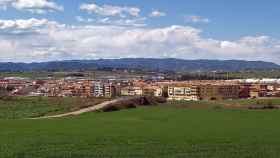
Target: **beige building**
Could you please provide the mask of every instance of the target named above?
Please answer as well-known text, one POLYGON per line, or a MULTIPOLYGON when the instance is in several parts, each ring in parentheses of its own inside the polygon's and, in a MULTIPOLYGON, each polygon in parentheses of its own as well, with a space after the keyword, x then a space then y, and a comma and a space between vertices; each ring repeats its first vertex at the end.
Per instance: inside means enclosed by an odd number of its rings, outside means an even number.
POLYGON ((131 86, 127 86, 129 87, 125 87, 121 88, 121 95, 124 96, 141 96, 143 95, 143 91, 141 87, 131 86))
POLYGON ((219 100, 234 99, 238 99, 239 97, 240 90, 239 85, 229 84, 231 85, 221 84, 212 84, 214 85, 209 84, 207 85, 200 85, 199 88, 200 93, 199 94, 201 100, 219 100))
POLYGON ((119 88, 120 90, 119 86, 115 85, 114 85, 111 83, 108 83, 104 84, 104 96, 108 98, 110 98, 115 97, 120 95, 120 92, 119 88))
POLYGON ((147 96, 151 96, 162 97, 163 95, 163 89, 161 87, 157 86, 147 86, 143 88, 143 95, 147 96))
POLYGON ((168 99, 171 100, 192 100, 196 101, 199 100, 199 88, 197 86, 187 85, 173 85, 168 87, 168 99))

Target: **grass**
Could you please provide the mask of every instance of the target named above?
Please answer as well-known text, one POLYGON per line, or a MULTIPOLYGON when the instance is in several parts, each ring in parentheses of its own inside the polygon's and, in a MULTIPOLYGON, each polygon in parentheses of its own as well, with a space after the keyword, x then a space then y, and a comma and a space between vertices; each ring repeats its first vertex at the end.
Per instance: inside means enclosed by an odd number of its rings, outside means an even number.
POLYGON ((170 106, 164 107, 148 107, 109 113, 90 113, 76 117, 56 119, 38 120, 0 120, 0 158, 75 158, 109 157, 130 158, 136 157, 159 158, 183 158, 187 157, 196 158, 276 158, 280 157, 280 140, 279 136, 280 130, 279 122, 280 118, 280 111, 274 110, 261 111, 214 109, 181 109, 170 106))
POLYGON ((49 115, 58 114, 67 112, 77 110, 84 107, 97 104, 102 102, 107 99, 93 99, 71 98, 57 98, 37 97, 9 97, 4 99, 0 99, 0 119, 10 119, 27 118, 44 116, 49 115))
POLYGON ((217 108, 236 109, 248 109, 248 106, 255 105, 268 105, 268 104, 280 106, 280 98, 273 98, 271 99, 245 99, 227 100, 209 101, 179 101, 171 102, 167 103, 167 106, 174 106, 180 108, 185 108, 204 109, 213 109, 217 108))
POLYGON ((0 77, 18 77, 29 78, 44 77, 48 77, 48 73, 44 72, 1 72, 0 75, 0 77))
POLYGON ((41 78, 45 78, 49 77, 58 78, 66 77, 66 72, 55 72, 39 71, 34 71, 30 72, 26 71, 28 72, 0 72, 0 77, 16 77, 29 78, 34 79, 41 78))
POLYGON ((267 99, 245 99, 229 100, 219 101, 219 102, 228 104, 232 104, 247 105, 258 104, 258 102, 264 102, 264 103, 269 101, 270 102, 274 105, 280 105, 280 98, 275 98, 269 99, 269 98, 267 99))

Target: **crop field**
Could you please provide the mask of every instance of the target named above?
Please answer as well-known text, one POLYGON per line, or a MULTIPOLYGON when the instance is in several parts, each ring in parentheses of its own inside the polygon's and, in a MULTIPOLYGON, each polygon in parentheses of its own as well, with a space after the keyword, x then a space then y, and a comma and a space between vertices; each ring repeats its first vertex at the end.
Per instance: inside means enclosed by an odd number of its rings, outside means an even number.
POLYGON ((272 98, 268 99, 241 99, 231 100, 211 101, 179 101, 167 103, 167 106, 171 106, 179 108, 201 109, 243 109, 248 109, 249 106, 256 105, 267 105, 280 106, 280 99, 278 98, 272 98))
POLYGON ((28 118, 44 116, 58 114, 77 110, 86 107, 94 105, 105 101, 109 99, 87 98, 58 98, 36 97, 7 97, 5 98, 1 98, 0 101, 0 119, 11 119, 28 118))
POLYGON ((184 157, 196 158, 279 158, 280 154, 280 128, 279 124, 280 116, 280 111, 276 110, 241 110, 219 109, 211 108, 205 109, 175 108, 171 106, 140 107, 136 109, 105 113, 99 112, 86 114, 76 117, 54 119, 36 120, 17 119, 11 120, 0 119, 0 158, 82 158, 103 157, 132 158, 136 157, 159 158, 186 158, 184 157))

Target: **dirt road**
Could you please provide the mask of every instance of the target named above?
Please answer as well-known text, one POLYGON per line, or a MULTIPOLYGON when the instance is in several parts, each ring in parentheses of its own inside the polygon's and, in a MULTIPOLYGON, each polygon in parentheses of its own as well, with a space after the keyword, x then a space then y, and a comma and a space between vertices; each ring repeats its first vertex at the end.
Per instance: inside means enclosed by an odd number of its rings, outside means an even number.
POLYGON ((79 111, 70 112, 62 114, 50 116, 47 116, 35 118, 30 118, 33 119, 42 119, 55 118, 59 118, 63 117, 72 116, 80 115, 84 113, 96 111, 100 110, 112 104, 114 104, 118 102, 127 100, 129 98, 119 98, 114 100, 108 101, 106 101, 102 103, 95 105, 94 105, 90 107, 78 110, 79 111))

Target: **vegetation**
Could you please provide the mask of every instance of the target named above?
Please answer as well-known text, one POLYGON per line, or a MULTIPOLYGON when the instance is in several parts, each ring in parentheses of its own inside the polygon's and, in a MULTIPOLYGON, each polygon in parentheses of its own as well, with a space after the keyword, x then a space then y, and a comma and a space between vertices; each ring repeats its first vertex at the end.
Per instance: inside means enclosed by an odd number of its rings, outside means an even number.
POLYGON ((202 110, 192 109, 185 109, 171 108, 169 105, 167 108, 157 107, 148 107, 122 111, 111 113, 91 113, 77 117, 60 119, 38 120, 0 120, 1 127, 0 134, 0 157, 7 158, 58 158, 112 157, 128 158, 135 157, 157 157, 168 158, 172 157, 213 158, 246 158, 250 157, 259 158, 278 158, 280 154, 279 139, 278 135, 280 131, 278 124, 280 117, 280 111, 274 110, 264 112, 243 110, 220 110, 206 109, 202 110))
POLYGON ((29 120, 27 119, 3 119, 6 118, 23 118, 27 116, 35 116, 66 111, 73 108, 80 108, 82 100, 75 98, 3 98, 0 102, 0 158, 71 158, 108 157, 131 158, 131 157, 164 158, 190 157, 195 158, 237 158, 278 158, 280 154, 280 139, 278 136, 280 129, 277 122, 280 118, 280 111, 272 109, 263 111, 240 109, 229 110, 224 107, 230 104, 242 106, 264 104, 279 105, 280 99, 266 100, 242 100, 187 102, 179 102, 167 103, 157 106, 143 107, 115 112, 107 113, 100 112, 90 113, 76 117, 72 117, 56 119, 29 120), (175 107, 189 107, 187 108, 173 108, 175 107), (195 106, 202 109, 191 108, 195 106), (6 108, 11 105, 11 109, 6 108))
POLYGON ((51 77, 58 78, 67 77, 68 72, 62 72, 56 71, 58 72, 44 71, 19 71, 17 72, 0 72, 0 77, 18 77, 34 79, 40 78, 44 78, 51 77))
POLYGON ((23 118, 38 117, 43 116, 63 113, 65 112, 74 111, 84 107, 86 107, 100 103, 108 99, 94 99, 86 98, 88 99, 78 98, 56 98, 34 97, 1 97, 0 100, 0 119, 14 119, 23 118))
MULTIPOLYGON (((70 71, 39 71, 5 72, 0 72, 0 78, 7 77, 24 77, 34 79, 51 77, 55 78, 72 77, 100 77, 109 76, 114 75, 112 76, 127 75, 136 76, 143 75, 141 76, 150 75, 155 75, 157 71, 153 71, 141 69, 133 68, 122 69, 104 68, 98 68, 97 70, 85 71, 80 72, 70 71), (126 70, 127 72, 123 72, 126 70)), ((259 70, 227 71, 223 71, 219 72, 213 71, 186 71, 188 72, 182 71, 183 72, 164 71, 162 73, 166 79, 175 80, 225 80, 236 79, 259 78, 280 78, 280 69, 276 70, 259 70)))
POLYGON ((176 71, 174 72, 183 71, 189 71, 198 70, 205 71, 218 70, 229 71, 252 70, 266 70, 279 69, 280 67, 279 65, 273 63, 260 61, 253 61, 231 60, 192 60, 170 59, 134 58, 125 58, 123 59, 110 59, 88 60, 83 60, 61 61, 46 62, 36 63, 0 63, 0 71, 55 71, 69 71, 75 70, 79 71, 88 70, 109 68, 126 69, 136 69, 151 70, 155 71, 159 70, 164 71, 176 71))
MULTIPOLYGON (((109 99, 103 98, 63 98, 33 97, 14 97, 0 96, 0 119, 17 119, 38 117, 59 114, 77 110, 91 106, 105 101, 109 99)), ((280 106, 280 99, 253 99, 216 101, 181 101, 164 103, 164 99, 158 98, 148 98, 140 103, 137 99, 123 102, 125 103, 119 103, 111 107, 107 107, 100 111, 116 111, 121 109, 132 108, 136 108, 137 105, 141 105, 152 106, 161 103, 160 106, 165 107, 185 108, 194 109, 241 109, 239 110, 249 109, 254 106, 261 107, 263 106, 268 107, 280 106)))
POLYGON ((169 106, 180 108, 200 109, 238 109, 242 110, 247 109, 252 106, 256 105, 257 106, 279 106, 280 104, 280 99, 276 98, 274 99, 245 99, 227 100, 207 101, 181 101, 171 102, 164 105, 169 106))
POLYGON ((238 105, 242 106, 255 105, 280 105, 280 99, 278 98, 268 98, 266 99, 245 99, 235 100, 231 100, 217 101, 219 102, 226 105, 238 105))
POLYGON ((224 76, 227 76, 227 74, 229 78, 237 78, 241 79, 254 78, 280 78, 280 71, 279 69, 277 70, 258 70, 244 71, 236 72, 224 73, 224 76))
POLYGON ((242 70, 244 71, 239 71, 225 72, 227 71, 218 72, 212 71, 214 72, 188 72, 178 73, 177 75, 169 76, 171 79, 184 80, 222 80, 239 79, 258 78, 280 78, 280 70, 246 70, 248 71, 242 70))

